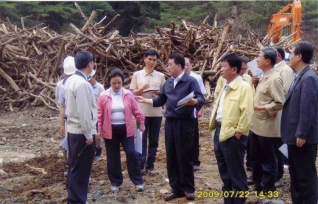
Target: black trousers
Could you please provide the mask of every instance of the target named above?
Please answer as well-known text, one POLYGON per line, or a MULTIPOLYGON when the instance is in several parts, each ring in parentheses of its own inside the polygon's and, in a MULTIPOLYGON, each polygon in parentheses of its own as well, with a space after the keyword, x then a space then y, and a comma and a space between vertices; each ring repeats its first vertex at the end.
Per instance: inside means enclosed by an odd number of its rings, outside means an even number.
POLYGON ((285 157, 279 149, 279 147, 280 147, 284 144, 281 139, 282 138, 277 138, 277 142, 278 146, 277 146, 278 148, 276 149, 277 153, 276 152, 277 156, 276 154, 278 165, 277 176, 276 181, 278 181, 283 178, 284 172, 284 165, 285 157))
MULTIPOLYGON (((238 192, 248 191, 248 186, 246 173, 244 167, 244 156, 246 148, 247 142, 247 136, 242 135, 239 140, 234 136, 230 138, 223 142, 219 142, 219 137, 221 125, 217 125, 214 136, 214 150, 217 161, 219 171, 223 184, 222 191, 240 191, 238 192)), ((224 204, 243 204, 246 202, 246 198, 224 198, 224 204)))
POLYGON ((249 133, 247 137, 248 141, 247 139, 246 154, 246 167, 248 167, 252 168, 251 159, 251 150, 250 145, 251 147, 250 143, 251 145, 251 139, 249 138, 251 138, 250 134, 251 136, 251 131, 249 131, 249 133))
POLYGON ((107 164, 108 176, 112 186, 120 186, 123 182, 122 168, 121 164, 120 147, 120 143, 122 146, 126 154, 126 162, 129 176, 131 181, 136 185, 143 184, 142 174, 141 173, 141 169, 139 168, 137 154, 135 150, 134 143, 134 136, 126 137, 126 124, 121 125, 112 125, 112 139, 104 139, 106 148, 107 164))
POLYGON ((288 145, 288 149, 289 169, 291 180, 290 190, 293 204, 317 204, 317 172, 315 164, 317 155, 317 144, 311 144, 309 145, 305 145, 300 148, 295 145, 288 145))
POLYGON ((193 146, 192 150, 193 160, 194 165, 199 166, 200 166, 199 155, 199 135, 198 120, 196 117, 194 120, 194 131, 193 146))
POLYGON ((139 160, 140 168, 144 170, 144 167, 149 170, 153 170, 154 168, 154 164, 156 157, 156 152, 157 152, 159 136, 162 119, 162 117, 145 117, 145 131, 142 136, 142 154, 139 154, 139 160), (149 141, 148 150, 147 152, 147 137, 149 141), (146 154, 147 156, 147 162, 146 159, 146 154))
POLYGON ((252 132, 251 137, 251 157, 253 173, 253 180, 255 183, 254 187, 258 190, 266 192, 267 191, 275 191, 276 189, 275 185, 277 174, 277 159, 276 155, 277 151, 277 138, 266 137, 260 136, 252 132))
POLYGON ((68 162, 69 164, 67 182, 68 204, 85 204, 87 200, 88 187, 91 170, 95 152, 95 143, 86 146, 86 137, 82 134, 76 134, 68 133, 67 137, 69 150, 68 153, 68 162))
POLYGON ((167 118, 165 124, 165 137, 166 153, 167 171, 170 185, 173 193, 180 192, 185 192, 192 193, 195 191, 194 182, 193 159, 192 152, 191 152, 193 144, 194 119, 167 118))

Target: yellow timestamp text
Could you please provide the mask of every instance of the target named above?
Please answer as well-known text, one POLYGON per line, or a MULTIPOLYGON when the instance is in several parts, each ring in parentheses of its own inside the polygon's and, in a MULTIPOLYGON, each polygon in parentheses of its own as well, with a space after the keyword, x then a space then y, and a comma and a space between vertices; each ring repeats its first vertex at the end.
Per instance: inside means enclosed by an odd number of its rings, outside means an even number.
POLYGON ((279 196, 279 192, 277 191, 271 191, 265 192, 261 191, 255 192, 257 191, 252 192, 248 191, 222 191, 213 190, 209 191, 197 191, 197 198, 248 198, 252 196, 264 198, 276 198, 279 196))

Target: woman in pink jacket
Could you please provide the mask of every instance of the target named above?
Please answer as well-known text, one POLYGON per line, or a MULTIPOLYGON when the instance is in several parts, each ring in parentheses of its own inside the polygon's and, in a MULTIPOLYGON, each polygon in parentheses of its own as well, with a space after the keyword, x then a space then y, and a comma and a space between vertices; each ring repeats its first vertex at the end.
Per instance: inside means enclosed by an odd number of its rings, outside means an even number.
POLYGON ((135 185, 137 191, 143 191, 144 189, 142 176, 134 146, 134 142, 135 128, 132 116, 134 116, 137 122, 140 123, 140 129, 143 133, 145 129, 144 122, 145 118, 138 105, 132 93, 128 90, 122 87, 124 80, 123 72, 119 69, 115 68, 108 73, 108 82, 111 87, 100 94, 97 101, 98 123, 98 129, 97 140, 104 138, 106 148, 108 176, 112 186, 111 191, 115 192, 119 190, 119 188, 123 182, 123 178, 121 166, 120 149, 120 144, 122 145, 125 151, 128 171, 129 176, 131 180, 135 185))

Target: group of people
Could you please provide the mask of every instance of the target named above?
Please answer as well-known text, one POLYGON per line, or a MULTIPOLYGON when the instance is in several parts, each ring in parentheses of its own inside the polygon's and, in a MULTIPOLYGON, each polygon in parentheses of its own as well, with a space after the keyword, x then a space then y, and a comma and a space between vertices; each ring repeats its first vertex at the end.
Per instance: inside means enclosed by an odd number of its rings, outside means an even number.
POLYGON ((96 144, 103 139, 106 147, 107 169, 109 179, 111 183, 111 191, 116 192, 120 189, 123 179, 121 166, 120 145, 124 148, 129 178, 135 185, 137 191, 144 191, 142 175, 153 174, 163 112, 163 106, 165 106, 165 134, 167 154, 167 165, 169 182, 173 192, 165 197, 166 201, 179 197, 185 197, 189 200, 194 200, 194 170, 199 167, 199 135, 197 117, 201 117, 204 100, 202 93, 206 93, 202 78, 192 71, 192 65, 189 58, 184 58, 181 54, 175 53, 169 56, 168 69, 172 77, 166 81, 163 73, 154 70, 160 57, 155 50, 148 50, 144 56, 145 69, 133 73, 130 89, 123 88, 124 78, 123 72, 118 68, 111 69, 107 75, 107 83, 109 88, 105 90, 103 86, 97 82, 94 77, 95 72, 92 53, 85 51, 78 51, 74 57, 66 57, 63 64, 65 78, 58 83, 57 90, 58 102, 60 109, 60 133, 64 137, 64 146, 67 151, 68 166, 67 179, 68 203, 86 203, 89 179, 94 158, 99 159, 101 150, 95 156, 96 144), (142 138, 142 153, 136 153, 134 143, 135 125, 131 116, 135 117, 138 127, 143 134, 142 138), (177 106, 179 101, 190 94, 194 94, 184 106, 177 106), (197 163, 196 167, 192 166, 194 159, 197 163))
MULTIPOLYGON (((257 61, 258 67, 264 72, 261 78, 245 76, 241 71, 242 67, 246 66, 246 61, 235 54, 228 54, 221 59, 221 77, 218 81, 215 93, 215 99, 209 126, 209 132, 214 131, 214 149, 220 175, 223 182, 222 191, 247 192, 248 188, 247 176, 244 167, 244 155, 247 150, 247 169, 252 171, 252 179, 254 194, 265 197, 273 197, 276 191, 275 183, 282 179, 284 171, 284 157, 278 148, 283 144, 287 144, 288 153, 289 171, 291 180, 290 189, 293 204, 317 204, 317 173, 315 165, 317 153, 318 134, 318 77, 309 65, 313 55, 313 47, 309 42, 302 41, 294 44, 289 59, 289 67, 284 60, 285 56, 284 48, 278 46, 261 48, 257 61)), ((237 197, 224 197, 224 204, 245 203, 247 197, 237 197)))
MULTIPOLYGON (((163 114, 166 120, 164 128, 166 152, 166 165, 171 192, 164 197, 165 202, 182 196, 189 200, 195 199, 194 171, 200 170, 198 119, 203 113, 204 96, 206 92, 201 76, 193 73, 191 59, 175 52, 169 56, 167 68, 171 77, 166 80, 163 73, 155 70, 160 55, 154 50, 148 50, 143 57, 145 67, 133 74, 129 90, 123 87, 124 75, 121 69, 113 68, 107 74, 107 88, 95 81, 93 55, 87 51, 78 51, 74 57, 66 57, 63 64, 65 77, 57 86, 60 106, 60 134, 65 136, 68 162, 67 185, 68 203, 86 203, 89 179, 94 157, 98 160, 102 150, 96 152, 96 144, 104 140, 106 151, 108 177, 111 183, 111 192, 118 192, 123 182, 121 164, 120 145, 124 148, 129 177, 138 191, 144 191, 143 176, 153 174, 155 170, 155 162, 161 124, 163 114), (142 133, 142 153, 136 152, 134 142, 137 127, 142 133), (186 99, 185 104, 179 104, 186 99), (132 120, 133 115, 137 123, 132 120)), ((254 191, 265 194, 276 190, 275 182, 282 178, 284 157, 277 148, 285 142, 288 146, 288 156, 291 179, 291 191, 293 203, 317 203, 317 174, 315 166, 318 138, 317 131, 318 78, 308 65, 313 55, 313 46, 306 42, 297 42, 292 49, 288 68, 284 60, 285 51, 280 47, 265 47, 261 50, 257 59, 258 66, 264 73, 260 79, 246 74, 248 60, 235 54, 227 54, 221 58, 221 76, 215 89, 214 102, 209 127, 210 132, 214 131, 214 149, 220 176, 223 182, 222 191, 248 191, 247 177, 244 166, 244 156, 247 151, 247 168, 252 171, 254 191)), ((224 203, 245 203, 246 198, 224 198, 224 203)))

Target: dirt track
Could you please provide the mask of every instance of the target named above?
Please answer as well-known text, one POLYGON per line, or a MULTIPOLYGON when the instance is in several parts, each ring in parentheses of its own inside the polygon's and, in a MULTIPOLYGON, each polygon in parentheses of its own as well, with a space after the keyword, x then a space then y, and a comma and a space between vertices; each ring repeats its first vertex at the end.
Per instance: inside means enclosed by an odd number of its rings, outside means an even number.
MULTIPOLYGON (((58 133, 58 113, 41 107, 39 108, 34 108, 19 112, 8 112, 1 109, 0 128, 0 204, 17 203, 66 203, 67 194, 65 184, 65 178, 63 173, 66 169, 64 159, 62 155, 62 150, 59 146, 61 138, 58 133)), ((110 185, 107 175, 105 155, 105 149, 103 149, 102 160, 98 162, 94 161, 90 182, 88 200, 89 203, 139 203, 143 204, 154 203, 165 203, 163 199, 164 193, 170 191, 170 187, 167 181, 165 158, 165 152, 163 128, 161 128, 160 142, 155 165, 155 175, 144 175, 145 191, 141 193, 135 192, 134 187, 128 176, 125 163, 125 156, 122 150, 122 162, 124 178, 124 182, 119 193, 114 194, 109 191, 110 185)), ((200 142, 200 159, 202 164, 200 171, 195 172, 195 185, 198 192, 206 191, 209 192, 221 190, 222 183, 219 176, 210 135, 206 132, 209 114, 207 107, 203 118, 199 120, 201 133, 200 142)), ((282 188, 278 188, 279 194, 278 199, 282 200, 286 203, 291 203, 288 187, 289 179, 288 173, 285 169, 284 182, 287 184, 282 188)), ((191 203, 223 203, 223 200, 219 198, 211 198, 211 194, 200 194, 202 198, 197 198, 191 203)), ((170 203, 189 203, 185 198, 182 198, 171 201, 170 203)), ((247 203, 256 203, 256 199, 252 194, 247 203)), ((260 200, 264 203, 264 199, 260 200)))

